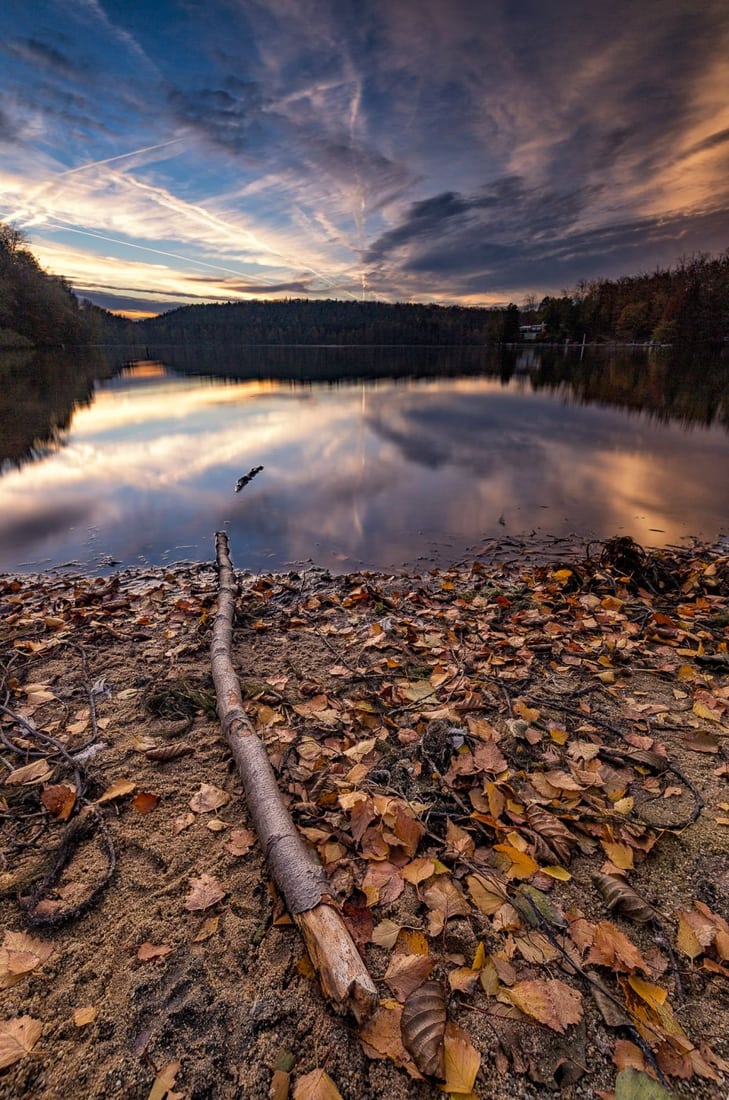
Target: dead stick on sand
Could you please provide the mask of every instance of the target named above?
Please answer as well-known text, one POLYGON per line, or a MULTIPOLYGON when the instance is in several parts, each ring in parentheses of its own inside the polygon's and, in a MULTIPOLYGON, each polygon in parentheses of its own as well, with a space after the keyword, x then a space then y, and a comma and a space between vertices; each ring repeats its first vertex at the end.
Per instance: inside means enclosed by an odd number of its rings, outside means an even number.
POLYGON ((246 800, 253 824, 275 882, 302 934, 324 993, 340 1011, 350 1010, 360 1023, 368 1017, 377 1005, 377 991, 333 900, 326 876, 314 853, 307 848, 296 829, 285 805, 266 751, 245 713, 238 679, 231 658, 233 620, 237 587, 226 533, 216 532, 216 551, 219 579, 219 596, 212 637, 211 664, 221 725, 243 781, 246 800))

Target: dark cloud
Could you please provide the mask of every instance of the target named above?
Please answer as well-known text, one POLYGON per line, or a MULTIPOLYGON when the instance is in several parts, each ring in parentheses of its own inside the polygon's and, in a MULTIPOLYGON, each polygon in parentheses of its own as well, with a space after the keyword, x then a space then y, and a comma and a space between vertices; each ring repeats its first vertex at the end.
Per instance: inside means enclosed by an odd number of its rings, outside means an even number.
MULTIPOLYGON (((197 285, 208 284, 218 289, 220 300, 227 300, 226 291, 229 298, 230 293, 242 293, 262 295, 287 292, 305 295, 311 291, 310 281, 303 280, 275 283, 258 283, 232 279, 221 280, 214 277, 192 275, 185 278, 197 285)), ((203 295, 191 295, 195 297, 203 297, 203 295)))
POLYGON ((193 90, 173 88, 168 91, 168 102, 175 119, 179 122, 196 130, 206 142, 211 142, 237 154, 253 151, 263 138, 260 116, 263 103, 261 88, 254 82, 245 82, 230 76, 220 88, 204 88, 193 90))
POLYGON ((35 38, 28 38, 7 43, 5 50, 20 60, 37 69, 50 71, 67 78, 74 78, 86 71, 86 66, 72 61, 68 56, 62 53, 57 49, 35 38))
POLYGON ((14 142, 18 135, 18 127, 11 117, 0 108, 0 142, 7 143, 14 142))
POLYGON ((729 127, 713 134, 692 146, 684 153, 682 159, 687 158, 697 153, 712 149, 725 144, 729 142, 729 127))

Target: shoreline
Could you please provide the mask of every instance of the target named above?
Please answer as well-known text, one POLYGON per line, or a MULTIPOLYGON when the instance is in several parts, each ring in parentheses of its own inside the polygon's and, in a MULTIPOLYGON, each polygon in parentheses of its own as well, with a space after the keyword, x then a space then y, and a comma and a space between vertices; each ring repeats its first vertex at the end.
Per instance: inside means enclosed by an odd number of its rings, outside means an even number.
POLYGON ((130 1100, 147 1100, 156 1078, 176 1065, 175 1087, 191 1097, 266 1097, 283 1050, 294 1084, 323 1065, 345 1100, 435 1100, 443 1091, 420 1073, 399 1039, 403 1004, 426 975, 445 990, 450 1034, 476 1073, 474 1095, 516 1100, 548 1088, 588 1097, 661 1073, 681 1099, 724 1096, 729 1080, 729 1011, 723 990, 729 966, 729 725, 729 556, 690 551, 649 553, 628 540, 612 540, 588 561, 507 567, 476 561, 416 574, 297 572, 239 576, 233 655, 248 719, 264 744, 297 827, 325 866, 335 899, 377 984, 380 1005, 372 1023, 359 1030, 330 1011, 313 978, 301 940, 275 895, 215 713, 209 650, 218 583, 213 562, 94 576, 0 576, 0 678, 6 702, 0 718, 4 836, 0 902, 6 953, 24 945, 4 992, 6 1018, 30 1018, 39 1046, 0 1074, 0 1100, 23 1095, 61 1096, 72 1073, 84 1097, 100 1100, 112 1089, 130 1100), (621 896, 627 886, 647 899, 649 920, 637 923, 597 889, 600 881, 621 896), (597 976, 634 1031, 615 1030, 590 993, 597 976), (78 845, 71 842, 84 811, 104 824, 78 845), (64 842, 70 859, 57 879, 48 873, 64 842))

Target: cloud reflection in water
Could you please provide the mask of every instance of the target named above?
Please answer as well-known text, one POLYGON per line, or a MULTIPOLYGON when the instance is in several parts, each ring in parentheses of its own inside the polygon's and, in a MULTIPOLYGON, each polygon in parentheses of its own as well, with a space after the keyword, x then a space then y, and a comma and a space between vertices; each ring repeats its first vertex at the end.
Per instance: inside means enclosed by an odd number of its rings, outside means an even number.
POLYGON ((213 531, 228 526, 238 566, 274 568, 303 558, 340 569, 361 562, 370 567, 394 567, 430 552, 432 540, 451 543, 453 556, 485 536, 539 531, 608 536, 620 531, 648 544, 673 543, 688 533, 714 537, 725 522, 726 504, 707 483, 706 469, 714 471, 712 486, 729 484, 729 444, 726 433, 714 428, 690 432, 620 410, 572 404, 516 378, 507 383, 491 378, 414 380, 299 386, 284 382, 224 382, 149 372, 116 379, 100 388, 92 406, 76 412, 65 446, 45 459, 10 472, 0 480, 0 505, 5 521, 0 547, 0 569, 13 570, 22 562, 92 561, 103 553, 125 563, 211 557, 213 531), (266 470, 238 496, 232 491, 238 476, 260 463, 266 470))

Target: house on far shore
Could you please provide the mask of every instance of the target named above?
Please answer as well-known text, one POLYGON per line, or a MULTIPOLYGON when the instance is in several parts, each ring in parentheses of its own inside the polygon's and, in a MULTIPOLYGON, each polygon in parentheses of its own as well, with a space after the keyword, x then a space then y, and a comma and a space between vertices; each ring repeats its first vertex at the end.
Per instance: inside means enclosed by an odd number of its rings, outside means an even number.
POLYGON ((536 341, 545 332, 545 323, 542 322, 520 326, 520 336, 523 341, 536 341))

